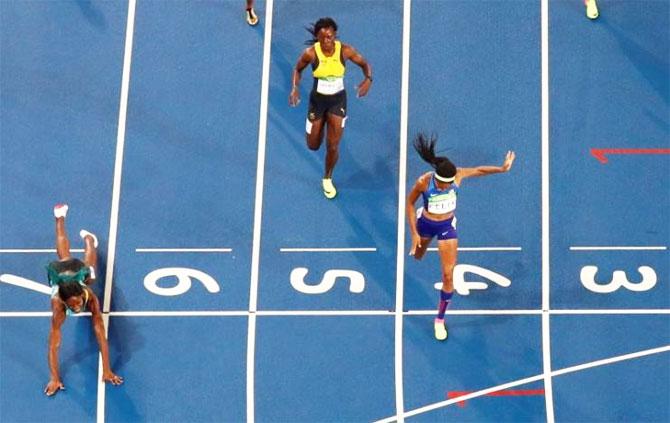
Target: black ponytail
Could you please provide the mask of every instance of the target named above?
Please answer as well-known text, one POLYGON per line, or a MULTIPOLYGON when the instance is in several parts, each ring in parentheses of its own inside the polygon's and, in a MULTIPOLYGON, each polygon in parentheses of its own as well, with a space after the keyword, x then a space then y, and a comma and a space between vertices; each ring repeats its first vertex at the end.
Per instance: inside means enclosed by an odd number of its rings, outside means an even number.
POLYGON ((422 159, 431 165, 439 176, 446 178, 451 178, 455 176, 457 171, 456 167, 447 157, 441 156, 436 156, 435 152, 435 148, 437 141, 437 135, 432 135, 429 137, 422 133, 418 133, 414 139, 413 146, 422 159))
POLYGON ((429 139, 424 133, 420 133, 416 135, 413 144, 415 149, 423 160, 430 164, 433 167, 435 167, 437 163, 437 158, 435 155, 435 146, 437 141, 437 137, 435 135, 431 135, 429 139))

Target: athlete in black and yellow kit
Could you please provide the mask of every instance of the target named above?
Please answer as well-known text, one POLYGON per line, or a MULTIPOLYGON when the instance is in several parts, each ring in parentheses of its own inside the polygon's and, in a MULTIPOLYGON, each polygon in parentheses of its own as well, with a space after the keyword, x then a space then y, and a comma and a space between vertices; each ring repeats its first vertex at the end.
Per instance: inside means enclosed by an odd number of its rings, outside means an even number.
POLYGON ((345 63, 348 59, 355 63, 362 69, 365 79, 357 88, 358 98, 366 95, 372 82, 372 70, 366 59, 352 47, 337 40, 337 25, 333 19, 327 17, 320 19, 308 29, 313 38, 298 60, 293 72, 291 92, 289 98, 289 106, 296 106, 300 100, 299 85, 303 69, 308 65, 312 64, 314 82, 310 97, 306 127, 306 139, 308 148, 318 151, 323 141, 323 128, 325 123, 326 129, 327 149, 325 163, 325 171, 322 183, 324 195, 331 200, 338 194, 332 180, 332 174, 339 155, 339 145, 347 116, 347 99, 344 85, 345 63))

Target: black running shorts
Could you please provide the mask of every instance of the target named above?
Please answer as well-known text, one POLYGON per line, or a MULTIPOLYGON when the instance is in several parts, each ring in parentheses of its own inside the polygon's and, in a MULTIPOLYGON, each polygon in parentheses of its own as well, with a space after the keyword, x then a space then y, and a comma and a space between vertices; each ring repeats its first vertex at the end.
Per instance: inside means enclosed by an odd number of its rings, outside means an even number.
POLYGON ((312 91, 310 95, 307 119, 312 122, 323 118, 325 114, 331 114, 346 118, 347 100, 346 91, 342 89, 339 93, 331 95, 325 95, 312 91))

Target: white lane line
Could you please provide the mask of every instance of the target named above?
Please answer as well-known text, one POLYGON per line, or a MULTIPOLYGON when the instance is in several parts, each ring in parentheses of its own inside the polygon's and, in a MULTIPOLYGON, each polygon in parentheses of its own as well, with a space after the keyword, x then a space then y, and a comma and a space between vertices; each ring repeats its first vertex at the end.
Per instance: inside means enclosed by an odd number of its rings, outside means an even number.
POLYGON ((402 416, 392 416, 375 421, 374 423, 385 423, 398 422, 407 417, 411 417, 451 405, 460 402, 472 399, 505 389, 538 381, 543 379, 543 374, 530 377, 503 384, 464 395, 447 400, 431 404, 408 411, 402 416))
MULTIPOLYGON (((45 317, 52 318, 52 311, 44 311, 42 312, 0 312, 0 318, 22 318, 41 317, 45 317)), ((81 313, 72 315, 72 317, 90 317, 92 313, 88 312, 81 313)))
MULTIPOLYGON (((515 310, 458 310, 451 309, 444 312, 448 315, 541 315, 543 310, 521 310, 523 309, 515 310)), ((432 309, 430 310, 409 310, 403 313, 406 315, 413 315, 417 316, 422 315, 435 315, 436 311, 432 309)))
MULTIPOLYGON (((109 317, 107 313, 110 311, 118 227, 118 220, 125 139, 130 77, 134 31, 136 0, 129 0, 128 7, 124 55, 119 106, 116 150, 113 181, 112 198, 107 253, 107 261, 103 303, 103 318, 105 329, 105 335, 107 338, 109 327, 109 317)), ((105 423, 105 384, 102 380, 102 360, 99 353, 99 368, 97 398, 97 423, 105 423)))
POLYGON ((541 183, 542 237, 541 248, 542 264, 541 273, 542 295, 542 337, 543 373, 547 422, 554 423, 555 419, 554 415, 553 388, 551 376, 552 367, 551 363, 550 308, 550 179, 550 144, 549 127, 550 123, 549 74, 549 0, 541 0, 540 8, 541 30, 541 170, 542 178, 541 183))
MULTIPOLYGON (((487 252, 499 252, 518 251, 522 251, 522 247, 458 247, 458 252, 476 252, 480 251, 487 252)), ((426 251, 438 251, 438 247, 429 247, 426 251)))
MULTIPOLYGON (((140 317, 227 317, 246 316, 251 315, 272 317, 291 316, 396 316, 395 312, 391 310, 266 310, 253 313, 247 310, 211 311, 195 311, 156 310, 152 311, 111 311, 107 313, 111 316, 140 317)), ((573 310, 551 310, 548 314, 555 315, 670 315, 670 309, 622 309, 582 310, 577 309, 573 310)), ((446 311, 446 315, 461 316, 479 316, 502 315, 522 316, 527 315, 541 315, 546 313, 539 309, 524 309, 502 310, 487 309, 477 310, 455 310, 451 309, 446 311)), ((31 312, 13 311, 9 312, 0 312, 0 317, 51 317, 51 311, 31 312)), ((402 316, 431 316, 435 314, 434 308, 424 310, 410 310, 401 312, 402 316)), ((73 316, 87 316, 91 313, 82 313, 73 316)))
POLYGON ((110 312, 109 314, 113 316, 130 317, 237 317, 241 316, 245 317, 250 314, 247 310, 229 311, 175 311, 167 310, 165 311, 120 311, 110 312))
POLYGON ((639 315, 670 314, 670 309, 609 309, 587 310, 560 310, 553 309, 549 313, 553 315, 639 315))
POLYGON ((116 151, 113 183, 112 200, 112 204, 110 216, 110 224, 108 240, 107 259, 103 312, 109 312, 111 303, 111 296, 113 281, 118 223, 123 162, 125 142, 128 101, 132 55, 136 0, 129 0, 126 33, 124 57, 120 98, 116 151))
MULTIPOLYGON (((396 414, 400 416, 404 415, 404 386, 403 363, 403 328, 404 284, 405 236, 405 218, 406 196, 408 125, 409 93, 409 82, 411 22, 411 0, 404 0, 403 7, 402 57, 401 72, 401 94, 399 148, 399 166, 397 228, 396 291, 394 318, 395 331, 394 336, 394 366, 396 414)), ((399 422, 405 422, 400 417, 399 422)))
MULTIPOLYGON (((538 381, 544 378, 544 374, 538 375, 514 381, 464 395, 447 400, 435 403, 406 412, 404 416, 393 416, 375 421, 375 423, 388 423, 398 421, 405 417, 410 417, 457 403, 486 395, 495 392, 538 381)), ((661 353, 670 352, 670 345, 655 348, 586 363, 557 370, 552 372, 551 376, 559 376, 601 366, 661 353)))
POLYGON ((52 291, 51 287, 28 279, 18 276, 10 274, 2 274, 0 277, 0 282, 16 286, 51 296, 52 291))
POLYGON ((246 418, 248 423, 253 423, 255 419, 255 349, 256 327, 256 316, 259 275, 262 219, 263 192, 266 147, 268 106, 270 67, 272 34, 273 0, 266 0, 266 6, 262 74, 260 102, 257 163, 255 197, 250 284, 247 346, 246 369, 246 418))
POLYGON ((376 252, 378 248, 370 247, 360 247, 348 248, 344 247, 342 248, 280 248, 280 252, 286 252, 290 253, 297 252, 376 252))
POLYGON ((277 317, 278 316, 393 316, 393 311, 389 310, 305 310, 299 311, 265 310, 255 313, 259 316, 277 317))
POLYGON ((572 246, 568 248, 571 251, 665 251, 669 248, 666 246, 572 246))
POLYGON ((136 248, 134 252, 141 253, 228 253, 232 252, 232 248, 136 248))
MULTIPOLYGON (((379 250, 374 247, 341 247, 330 248, 312 247, 300 248, 287 247, 279 248, 280 252, 290 253, 313 252, 376 252, 379 250)), ((139 253, 184 252, 193 252, 214 253, 218 252, 227 253, 232 252, 232 248, 136 248, 135 251, 139 253)), ((522 251, 522 247, 459 247, 457 251, 466 252, 488 251, 497 252, 522 251)), ((666 250, 668 247, 570 247, 571 250, 604 249, 627 249, 650 250, 666 250)), ((56 249, 0 249, 0 254, 5 253, 55 253, 56 249)), ((71 249, 72 252, 84 253, 84 249, 71 249)), ((438 251, 437 247, 431 247, 427 250, 433 252, 438 251)))
MULTIPOLYGON (((0 249, 0 254, 22 254, 41 253, 39 254, 46 253, 56 253, 56 249, 0 249)), ((85 249, 71 249, 70 252, 83 253, 85 249)))
POLYGON ((666 352, 670 352, 670 345, 654 348, 608 358, 594 361, 573 366, 551 372, 553 376, 559 376, 601 366, 617 363, 623 361, 639 358, 647 356, 666 352))
POLYGON ((115 311, 108 313, 112 316, 137 317, 240 317, 255 316, 279 317, 286 316, 392 316, 393 312, 389 310, 284 310, 268 310, 253 312, 246 310, 214 311, 178 311, 166 310, 164 311, 115 311))

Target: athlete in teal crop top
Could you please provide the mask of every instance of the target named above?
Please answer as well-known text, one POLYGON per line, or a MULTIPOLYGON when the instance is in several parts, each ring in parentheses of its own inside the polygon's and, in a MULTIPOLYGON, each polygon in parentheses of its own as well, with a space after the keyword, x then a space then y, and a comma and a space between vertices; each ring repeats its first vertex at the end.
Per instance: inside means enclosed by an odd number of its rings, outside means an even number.
POLYGON ((89 286, 96 278, 95 270, 97 263, 97 238, 90 232, 83 230, 79 232, 85 243, 84 261, 71 257, 70 247, 65 228, 65 219, 69 206, 59 204, 54 207, 54 215, 56 219, 56 244, 59 260, 51 262, 47 267, 49 283, 52 288, 51 303, 52 317, 49 341, 48 361, 50 370, 50 380, 43 391, 49 396, 53 395, 64 387, 60 377, 58 359, 58 350, 61 343, 61 327, 67 315, 89 311, 91 315, 93 329, 98 342, 102 358, 103 380, 119 386, 124 380, 112 372, 110 365, 108 344, 105 334, 105 330, 99 300, 89 286))

